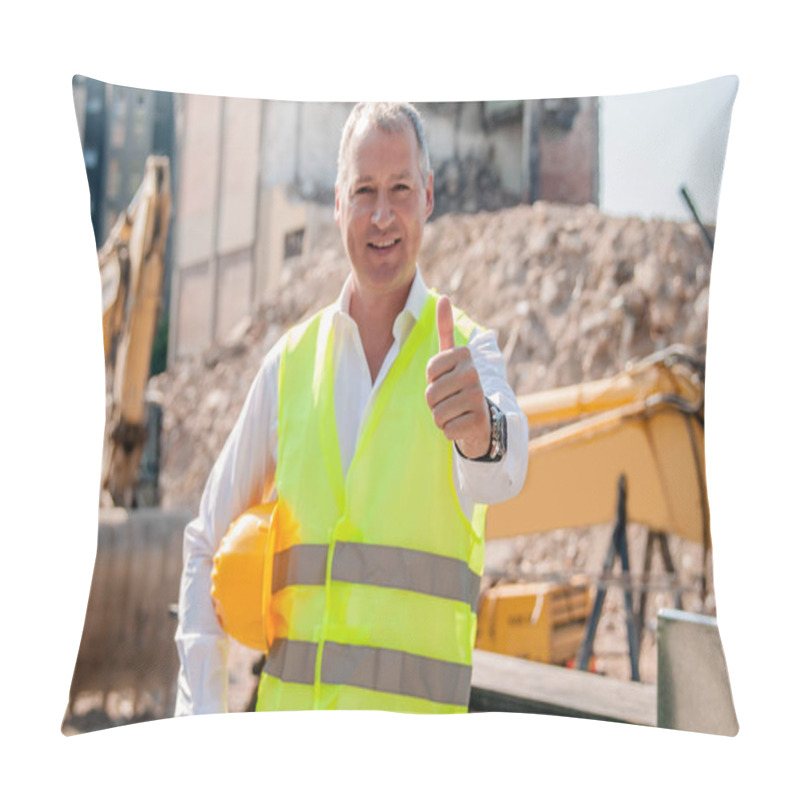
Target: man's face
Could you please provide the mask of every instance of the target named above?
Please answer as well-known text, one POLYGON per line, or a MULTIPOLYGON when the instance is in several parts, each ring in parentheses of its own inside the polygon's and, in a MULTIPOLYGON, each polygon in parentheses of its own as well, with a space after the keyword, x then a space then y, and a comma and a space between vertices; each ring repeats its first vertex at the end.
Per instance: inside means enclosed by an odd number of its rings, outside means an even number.
POLYGON ((336 188, 335 217, 354 272, 357 291, 363 299, 407 291, 413 278, 425 222, 433 210, 433 174, 424 184, 420 169, 418 145, 410 124, 397 131, 387 132, 375 126, 356 131, 351 141, 342 185, 336 188))

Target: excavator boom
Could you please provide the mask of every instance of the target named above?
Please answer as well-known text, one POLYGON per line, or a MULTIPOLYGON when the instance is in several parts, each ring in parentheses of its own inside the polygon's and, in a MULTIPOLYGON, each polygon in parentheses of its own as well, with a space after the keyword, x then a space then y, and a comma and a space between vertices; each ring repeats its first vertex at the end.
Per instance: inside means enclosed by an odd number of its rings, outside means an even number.
POLYGON ((611 522, 615 517, 616 488, 620 475, 625 475, 628 487, 628 518, 658 531, 670 532, 710 548, 704 453, 703 400, 703 366, 683 347, 675 346, 640 361, 610 378, 538 393, 520 398, 520 406, 527 415, 531 432, 528 471, 525 487, 515 499, 490 507, 487 518, 486 538, 490 539, 611 522))
POLYGON ((131 506, 146 435, 146 386, 149 376, 151 354, 160 304, 164 270, 164 260, 171 204, 169 159, 162 156, 148 156, 143 181, 127 210, 121 215, 98 254, 103 296, 103 330, 107 383, 107 420, 100 501, 106 505, 131 506))

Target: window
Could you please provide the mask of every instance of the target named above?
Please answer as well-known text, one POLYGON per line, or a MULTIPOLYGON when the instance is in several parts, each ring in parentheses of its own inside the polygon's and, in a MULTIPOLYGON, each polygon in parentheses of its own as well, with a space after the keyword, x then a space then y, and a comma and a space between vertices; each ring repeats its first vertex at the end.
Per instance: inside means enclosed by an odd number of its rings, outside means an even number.
POLYGON ((284 260, 300 255, 302 253, 304 233, 304 229, 298 229, 298 230, 287 233, 284 240, 284 260))

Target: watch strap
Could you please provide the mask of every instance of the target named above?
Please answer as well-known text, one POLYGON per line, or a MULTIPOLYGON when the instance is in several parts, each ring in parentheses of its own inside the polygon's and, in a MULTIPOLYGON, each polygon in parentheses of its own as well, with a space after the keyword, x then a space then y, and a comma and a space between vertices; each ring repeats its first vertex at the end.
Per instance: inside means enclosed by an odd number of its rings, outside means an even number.
POLYGON ((470 461, 494 463, 501 461, 505 454, 507 446, 507 425, 505 415, 497 405, 487 398, 486 399, 490 417, 490 424, 491 432, 489 449, 485 455, 475 458, 470 458, 462 453, 456 443, 456 449, 462 457, 470 461))

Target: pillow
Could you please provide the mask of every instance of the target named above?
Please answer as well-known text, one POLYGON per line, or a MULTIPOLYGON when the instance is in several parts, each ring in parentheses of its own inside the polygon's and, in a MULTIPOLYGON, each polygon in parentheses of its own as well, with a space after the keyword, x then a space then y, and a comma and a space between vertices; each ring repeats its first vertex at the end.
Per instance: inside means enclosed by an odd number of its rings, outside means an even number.
MULTIPOLYGON (((473 710, 528 710, 730 734, 738 730, 720 644, 711 669, 681 635, 661 636, 659 609, 675 606, 675 590, 683 591, 684 626, 716 631, 703 441, 704 357, 713 238, 728 128, 738 80, 729 77, 647 94, 516 101, 421 103, 436 177, 436 204, 419 257, 426 280, 496 331, 510 377, 532 424, 528 483, 518 499, 489 510, 486 576, 473 683, 473 710), (582 607, 503 637, 486 632, 515 621, 521 599, 555 608, 565 588, 578 586, 582 607), (728 714, 722 727, 708 723, 716 709, 685 722, 684 706, 696 707, 698 674, 720 686, 728 714), (664 564, 650 572, 645 619, 628 626, 625 605, 643 601, 619 588, 641 579, 644 561, 657 563, 657 547, 664 564), (553 653, 522 662, 507 659, 531 654, 526 635, 550 636, 553 653), (530 584, 511 599, 498 589, 512 579, 530 584), (602 675, 563 669, 568 662, 602 675)), ((330 217, 339 133, 350 103, 298 103, 154 92, 76 77, 73 87, 103 275, 105 340, 108 360, 116 356, 116 392, 133 385, 134 411, 111 403, 105 425, 110 459, 103 499, 119 508, 101 512, 98 552, 64 733, 172 715, 177 659, 172 640, 179 579, 181 530, 196 511, 205 480, 235 420, 260 359, 287 326, 335 297, 348 268, 330 217), (119 295, 127 276, 148 270, 162 305, 139 308, 139 329, 114 326, 136 294, 119 295), (138 462, 125 459, 138 430, 150 436, 138 462), (154 373, 145 387, 143 363, 154 373), (127 433, 126 447, 112 448, 127 433)), ((233 645, 231 710, 243 710, 251 703, 257 655, 233 645)))

